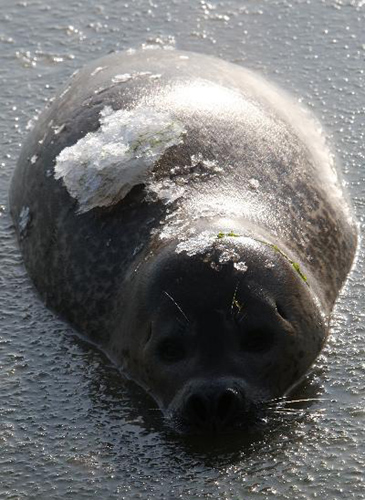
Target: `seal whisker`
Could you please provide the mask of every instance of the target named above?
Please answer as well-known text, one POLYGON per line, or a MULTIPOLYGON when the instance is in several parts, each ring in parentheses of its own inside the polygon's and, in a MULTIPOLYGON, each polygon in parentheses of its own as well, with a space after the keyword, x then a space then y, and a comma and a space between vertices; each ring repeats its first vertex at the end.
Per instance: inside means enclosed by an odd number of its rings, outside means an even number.
POLYGON ((329 402, 329 399, 317 398, 304 398, 292 399, 288 399, 287 396, 279 396, 281 397, 277 397, 270 399, 266 400, 266 403, 274 402, 278 401, 279 402, 283 402, 287 403, 292 402, 296 402, 315 401, 319 400, 323 401, 328 400, 329 402))
POLYGON ((305 412, 300 411, 292 412, 288 412, 276 410, 275 409, 272 413, 277 415, 284 416, 302 416, 306 414, 305 412))
POLYGON ((187 316, 179 305, 169 293, 165 290, 162 292, 172 301, 179 311, 183 316, 187 322, 187 323, 191 323, 190 322, 187 316))
POLYGON ((275 402, 277 401, 279 402, 285 400, 285 396, 280 396, 282 397, 277 397, 270 399, 266 400, 266 404, 271 402, 275 402))
POLYGON ((311 402, 318 401, 330 401, 330 399, 314 398, 305 398, 301 399, 285 400, 281 401, 286 404, 293 403, 311 402))
POLYGON ((320 401, 322 402, 331 401, 330 399, 326 398, 327 399, 317 398, 305 398, 299 399, 287 400, 284 398, 275 398, 266 402, 266 407, 269 408, 280 408, 285 406, 286 405, 298 403, 315 402, 320 401))
POLYGON ((298 414, 311 414, 322 413, 326 411, 326 408, 316 409, 313 410, 308 408, 308 409, 305 408, 301 409, 281 408, 277 408, 273 409, 269 408, 271 414, 272 413, 277 413, 298 414))
POLYGON ((292 408, 274 407, 270 408, 270 406, 267 410, 267 414, 273 416, 273 418, 277 417, 288 418, 302 418, 300 417, 314 418, 323 416, 326 411, 326 408, 315 409, 309 408, 304 408, 296 409, 292 408))
POLYGON ((242 311, 242 307, 238 314, 238 324, 241 324, 243 320, 247 318, 249 316, 249 312, 251 301, 247 300, 245 303, 245 307, 243 313, 242 311))
MULTIPOLYGON (((234 307, 235 306, 237 306, 237 302, 236 298, 239 285, 239 281, 238 280, 233 294, 230 308, 230 312, 232 317, 234 316, 234 311, 233 313, 234 307)), ((240 308, 239 309, 240 311, 240 308)))
POLYGON ((302 413, 310 410, 307 409, 300 409, 282 408, 274 408, 272 409, 274 412, 287 413, 302 413))

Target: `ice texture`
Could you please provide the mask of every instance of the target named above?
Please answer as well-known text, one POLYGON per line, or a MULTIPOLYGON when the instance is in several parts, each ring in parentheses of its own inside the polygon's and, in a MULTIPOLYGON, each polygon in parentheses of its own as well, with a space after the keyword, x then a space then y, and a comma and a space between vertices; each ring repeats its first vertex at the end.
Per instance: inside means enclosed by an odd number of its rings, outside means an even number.
POLYGON ((115 75, 112 79, 113 84, 114 83, 125 83, 131 80, 141 77, 148 77, 153 80, 161 78, 162 74, 154 74, 149 71, 142 71, 138 72, 134 71, 136 72, 121 74, 115 75))
POLYGON ((18 225, 20 234, 23 235, 23 234, 26 230, 30 222, 30 211, 29 207, 28 207, 23 206, 21 210, 19 216, 18 225))
POLYGON ((222 265, 232 263, 235 269, 243 273, 247 271, 248 267, 242 259, 241 254, 248 238, 244 236, 231 236, 228 234, 222 238, 218 238, 217 232, 207 230, 193 235, 186 233, 185 237, 181 234, 180 240, 176 248, 176 253, 185 253, 190 256, 201 254, 205 254, 208 259, 212 268, 216 270, 220 270, 222 265), (214 253, 215 257, 213 258, 214 253))
POLYGON ((100 114, 100 128, 95 132, 89 133, 74 145, 63 150, 56 159, 55 172, 55 179, 62 179, 70 195, 79 202, 78 213, 84 213, 96 207, 103 207, 112 205, 124 198, 134 185, 146 182, 148 175, 156 162, 161 158, 167 149, 182 142, 185 130, 182 124, 167 112, 158 111, 151 107, 138 107, 130 111, 124 110, 115 111, 109 106, 103 109, 100 114))
POLYGON ((177 184, 177 183, 166 178, 160 181, 155 181, 153 180, 146 185, 147 199, 152 199, 156 198, 160 200, 165 204, 168 205, 183 197, 185 193, 185 188, 177 184))
POLYGON ((100 67, 96 67, 92 72, 90 76, 94 76, 105 69, 106 69, 106 67, 98 66, 100 67))
MULTIPOLYGON (((187 199, 193 192, 193 185, 195 181, 199 182, 215 176, 221 173, 224 169, 220 167, 217 161, 204 159, 203 154, 191 155, 191 164, 177 166, 173 164, 165 178, 157 180, 151 176, 146 185, 146 189, 149 199, 158 199, 167 205, 171 204, 180 199, 187 199)), ((175 210, 175 214, 179 213, 175 210)))
POLYGON ((235 262, 233 265, 235 269, 242 272, 246 272, 248 268, 248 267, 245 262, 241 261, 242 262, 235 262))

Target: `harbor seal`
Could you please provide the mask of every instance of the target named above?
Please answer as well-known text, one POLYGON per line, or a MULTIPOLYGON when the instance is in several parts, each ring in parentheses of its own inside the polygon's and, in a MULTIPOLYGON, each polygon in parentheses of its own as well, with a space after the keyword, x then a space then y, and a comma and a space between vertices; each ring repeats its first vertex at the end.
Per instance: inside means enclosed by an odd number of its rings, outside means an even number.
POLYGON ((115 362, 156 400, 167 420, 179 433, 218 432, 254 426, 264 402, 285 394, 308 371, 326 340, 331 309, 350 269, 357 246, 357 229, 331 154, 316 121, 287 96, 249 70, 209 56, 172 50, 132 50, 107 56, 78 71, 39 118, 24 144, 10 187, 10 207, 26 268, 45 303, 104 349, 115 362))

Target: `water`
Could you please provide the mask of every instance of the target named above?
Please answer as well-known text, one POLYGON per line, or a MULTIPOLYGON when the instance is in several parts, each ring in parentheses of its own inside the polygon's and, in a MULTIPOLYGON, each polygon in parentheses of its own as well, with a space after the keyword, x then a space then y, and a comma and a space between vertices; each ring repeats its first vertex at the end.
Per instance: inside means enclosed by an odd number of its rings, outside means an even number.
POLYGON ((0 195, 0 273, 1 293, 0 316, 0 499, 188 498, 243 499, 365 498, 364 473, 365 460, 364 357, 365 317, 362 307, 365 295, 364 272, 364 249, 360 250, 355 268, 341 295, 333 317, 332 334, 325 351, 306 380, 300 394, 317 400, 302 406, 303 412, 279 415, 277 426, 250 443, 228 437, 209 443, 175 438, 165 429, 152 401, 131 383, 125 382, 103 355, 82 340, 43 306, 27 277, 14 238, 7 209, 7 189, 19 149, 32 120, 70 74, 85 63, 113 50, 152 44, 172 46, 217 55, 261 72, 313 109, 326 128, 343 168, 344 176, 360 225, 364 227, 365 109, 365 2, 361 0, 259 0, 253 1, 141 0, 118 2, 110 0, 24 1, 0 0, 0 104, 1 108, 0 195))

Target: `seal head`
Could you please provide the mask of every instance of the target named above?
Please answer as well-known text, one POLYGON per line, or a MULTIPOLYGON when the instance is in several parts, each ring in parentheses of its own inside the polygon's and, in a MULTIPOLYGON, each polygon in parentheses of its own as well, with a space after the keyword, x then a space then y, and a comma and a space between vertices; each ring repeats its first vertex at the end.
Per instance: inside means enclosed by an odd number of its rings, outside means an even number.
MULTIPOLYGON (((155 257, 145 260, 129 283, 127 299, 135 304, 121 320, 121 330, 134 333, 124 341, 115 343, 109 349, 124 360, 126 371, 151 392, 170 422, 181 432, 220 431, 235 428, 245 428, 252 424, 263 402, 281 395, 303 376, 318 354, 326 338, 326 326, 309 287, 287 259, 267 245, 248 238, 228 237, 217 240, 202 253, 193 256, 177 252, 178 244, 174 242, 158 250, 155 257), (219 263, 225 253, 232 252, 232 246, 244 264, 238 266, 228 259, 223 263, 219 263)), ((113 339, 121 339, 121 335, 114 335, 113 339)))

